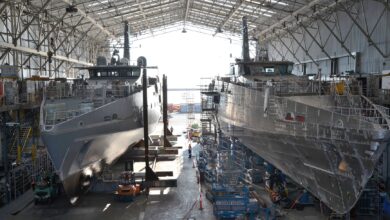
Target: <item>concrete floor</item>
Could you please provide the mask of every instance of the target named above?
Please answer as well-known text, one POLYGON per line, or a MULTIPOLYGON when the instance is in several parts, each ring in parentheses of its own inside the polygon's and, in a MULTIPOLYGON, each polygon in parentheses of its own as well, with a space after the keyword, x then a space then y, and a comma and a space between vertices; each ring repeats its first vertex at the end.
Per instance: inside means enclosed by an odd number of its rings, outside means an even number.
POLYGON ((123 219, 130 220, 157 219, 161 220, 182 219, 187 219, 191 217, 195 219, 214 219, 212 212, 212 205, 207 201, 203 201, 204 207, 203 211, 198 210, 199 204, 197 201, 199 194, 198 184, 196 182, 195 170, 192 166, 192 162, 184 153, 183 164, 178 180, 178 188, 162 188, 164 189, 151 188, 149 197, 142 195, 136 198, 134 202, 126 203, 120 202, 115 200, 113 194, 101 193, 90 193, 80 198, 79 203, 75 206, 70 205, 68 201, 64 198, 60 198, 50 205, 30 205, 24 210, 12 219, 51 219, 55 220, 66 219, 95 219, 113 219, 118 220, 123 219))

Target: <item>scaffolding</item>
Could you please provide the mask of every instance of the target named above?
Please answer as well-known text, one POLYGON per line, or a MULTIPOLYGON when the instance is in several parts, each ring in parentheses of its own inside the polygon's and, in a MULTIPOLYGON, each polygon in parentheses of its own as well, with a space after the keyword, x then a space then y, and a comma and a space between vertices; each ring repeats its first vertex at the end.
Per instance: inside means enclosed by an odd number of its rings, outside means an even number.
POLYGON ((18 164, 16 163, 12 163, 9 172, 4 175, 8 175, 9 183, 2 183, 0 187, 0 204, 5 204, 8 202, 16 199, 27 191, 31 189, 32 183, 35 177, 43 172, 49 173, 53 172, 53 166, 51 161, 47 153, 46 148, 42 147, 37 148, 34 146, 31 147, 32 151, 32 157, 28 159, 22 160, 22 162, 18 164))
POLYGON ((195 100, 194 93, 189 90, 184 93, 183 94, 183 98, 185 102, 185 104, 186 105, 182 106, 181 105, 182 111, 187 113, 187 128, 191 128, 195 121, 195 112, 194 114, 195 106, 195 100))
POLYGON ((27 191, 31 189, 31 185, 35 177, 43 172, 53 172, 53 166, 45 148, 41 146, 37 146, 38 128, 36 118, 37 111, 33 109, 29 111, 21 111, 16 114, 17 122, 14 122, 12 116, 3 111, 1 119, 4 133, 3 154, 3 162, 4 172, 1 174, 3 179, 0 184, 0 206, 16 199, 27 191))
POLYGON ((246 156, 245 151, 245 146, 241 144, 238 140, 233 137, 228 137, 220 135, 218 139, 217 156, 218 160, 217 165, 217 183, 233 187, 243 184, 244 175, 246 170, 245 165, 246 156))
POLYGON ((215 82, 212 78, 201 78, 201 87, 200 91, 201 99, 201 117, 200 119, 202 131, 202 135, 211 135, 216 134, 215 125, 212 124, 215 122, 214 118, 216 110, 216 103, 218 98, 218 94, 216 89, 215 82))

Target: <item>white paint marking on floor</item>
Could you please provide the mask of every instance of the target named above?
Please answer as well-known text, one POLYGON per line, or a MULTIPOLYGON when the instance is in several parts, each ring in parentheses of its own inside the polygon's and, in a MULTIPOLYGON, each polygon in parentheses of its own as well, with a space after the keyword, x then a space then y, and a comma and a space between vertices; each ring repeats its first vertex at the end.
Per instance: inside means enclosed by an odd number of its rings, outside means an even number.
POLYGON ((140 212, 139 219, 139 220, 143 220, 144 218, 145 213, 144 212, 140 212))
POLYGON ((126 205, 126 209, 127 209, 135 203, 134 202, 130 203, 127 207, 126 205))

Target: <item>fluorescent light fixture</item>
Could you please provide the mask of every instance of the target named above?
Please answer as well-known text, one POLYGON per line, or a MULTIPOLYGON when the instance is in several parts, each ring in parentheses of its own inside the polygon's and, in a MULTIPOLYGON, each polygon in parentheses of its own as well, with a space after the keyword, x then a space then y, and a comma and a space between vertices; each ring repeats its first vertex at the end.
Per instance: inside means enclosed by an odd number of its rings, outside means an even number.
POLYGON ((279 4, 285 6, 289 5, 288 4, 279 0, 270 0, 271 3, 279 4))
POLYGON ((265 13, 261 13, 259 14, 267 17, 272 17, 272 15, 270 14, 265 13))
POLYGON ((260 11, 265 12, 272 14, 275 14, 276 12, 269 10, 265 10, 267 9, 260 8, 260 11))
POLYGON ((99 4, 103 4, 108 2, 108 0, 104 0, 104 1, 92 3, 87 6, 89 7, 94 6, 99 4))

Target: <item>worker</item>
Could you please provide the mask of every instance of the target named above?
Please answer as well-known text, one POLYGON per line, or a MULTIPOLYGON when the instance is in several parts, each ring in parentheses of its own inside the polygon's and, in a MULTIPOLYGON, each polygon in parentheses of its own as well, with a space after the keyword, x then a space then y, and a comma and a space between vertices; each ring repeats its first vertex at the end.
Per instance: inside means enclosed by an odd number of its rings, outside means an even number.
POLYGON ((188 148, 188 153, 190 159, 192 156, 192 147, 190 142, 188 148))

